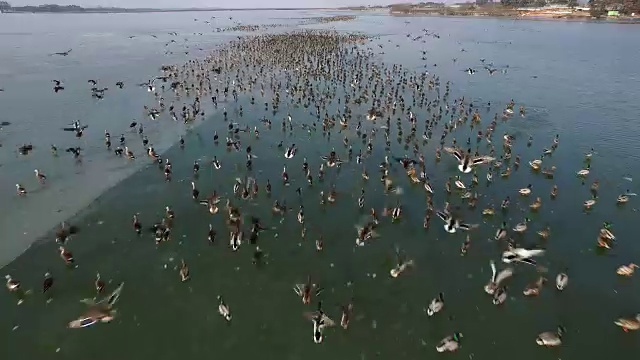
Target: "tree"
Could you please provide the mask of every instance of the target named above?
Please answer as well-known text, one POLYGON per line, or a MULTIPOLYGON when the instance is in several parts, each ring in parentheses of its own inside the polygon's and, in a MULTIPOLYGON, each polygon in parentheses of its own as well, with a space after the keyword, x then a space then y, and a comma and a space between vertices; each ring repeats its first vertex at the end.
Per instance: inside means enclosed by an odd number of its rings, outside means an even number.
POLYGON ((7 10, 11 9, 11 5, 8 2, 4 1, 0 1, 0 10, 7 10))
POLYGON ((635 13, 636 14, 640 13, 640 0, 622 0, 623 12, 627 14, 635 13))
POLYGON ((592 17, 599 18, 605 15, 607 11, 606 10, 606 5, 604 0, 589 0, 590 14, 592 17))
POLYGON ((579 4, 577 0, 568 0, 567 4, 570 8, 574 8, 578 6, 579 4))

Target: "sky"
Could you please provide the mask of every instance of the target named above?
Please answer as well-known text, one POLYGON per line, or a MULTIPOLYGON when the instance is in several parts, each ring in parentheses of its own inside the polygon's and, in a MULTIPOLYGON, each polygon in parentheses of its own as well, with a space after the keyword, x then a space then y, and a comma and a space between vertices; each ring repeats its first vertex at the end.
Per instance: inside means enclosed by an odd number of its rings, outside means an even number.
MULTIPOLYGON (((31 5, 36 5, 50 3, 54 3, 63 5, 72 4, 88 7, 93 6, 118 7, 125 7, 129 8, 140 7, 167 8, 210 7, 233 8, 298 7, 331 7, 346 6, 369 5, 385 5, 395 2, 392 0, 271 0, 267 1, 263 0, 236 0, 232 1, 216 0, 7 0, 12 6, 31 5)), ((398 3, 402 0, 394 0, 398 3)))

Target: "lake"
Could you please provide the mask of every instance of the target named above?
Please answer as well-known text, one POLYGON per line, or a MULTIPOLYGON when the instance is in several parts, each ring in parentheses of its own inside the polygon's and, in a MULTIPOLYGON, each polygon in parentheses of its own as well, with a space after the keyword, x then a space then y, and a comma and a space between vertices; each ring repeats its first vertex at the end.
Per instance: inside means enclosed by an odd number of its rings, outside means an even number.
MULTIPOLYGON (((397 17, 379 13, 354 13, 356 20, 320 23, 308 19, 350 13, 307 11, 244 11, 141 14, 2 14, 0 25, 0 121, 11 122, 0 130, 0 265, 32 292, 19 307, 12 293, 0 291, 0 347, 26 358, 105 359, 121 358, 160 359, 213 356, 247 358, 267 355, 293 359, 371 359, 435 357, 437 342, 457 330, 465 334, 456 357, 477 358, 567 359, 604 356, 628 356, 640 350, 636 333, 624 333, 612 321, 639 313, 640 285, 636 279, 616 276, 617 266, 639 261, 640 247, 635 241, 638 201, 633 195, 628 204, 617 206, 615 197, 628 191, 638 193, 639 143, 636 139, 640 107, 638 27, 624 24, 447 17, 397 17), (214 108, 204 97, 205 120, 186 126, 163 115, 156 121, 149 120, 142 108, 158 106, 153 94, 136 85, 158 75, 160 66, 201 59, 239 37, 265 32, 280 33, 303 28, 365 33, 373 39, 358 48, 371 54, 366 60, 379 68, 399 64, 407 74, 426 72, 440 77, 440 98, 450 81, 448 104, 461 97, 473 102, 481 115, 483 131, 496 113, 501 113, 512 98, 516 104, 516 115, 498 125, 494 142, 498 143, 505 132, 515 137, 513 154, 522 157, 522 168, 486 187, 487 165, 478 170, 479 209, 496 206, 508 195, 513 200, 509 212, 489 218, 467 208, 456 193, 448 197, 442 192, 448 178, 459 175, 454 159, 445 153, 438 163, 433 156, 443 127, 437 127, 431 141, 421 145, 437 209, 447 201, 463 207, 464 220, 480 227, 470 232, 471 246, 465 257, 459 255, 466 233, 447 234, 436 216, 428 231, 421 227, 426 205, 423 187, 409 184, 396 163, 390 172, 405 192, 393 197, 380 191, 377 169, 385 154, 381 123, 364 122, 364 130, 378 129, 373 155, 360 166, 351 161, 336 169, 326 169, 325 181, 307 187, 302 168, 305 157, 315 177, 323 155, 333 148, 346 160, 345 136, 356 154, 367 149, 352 129, 327 135, 301 127, 317 120, 306 108, 292 105, 284 91, 277 115, 266 110, 258 92, 253 105, 247 92, 214 108), (230 195, 235 178, 256 177, 263 191, 254 201, 232 200, 248 215, 258 216, 271 229, 260 234, 260 246, 266 254, 264 266, 252 265, 253 246, 244 244, 237 253, 228 248, 223 214, 211 215, 192 201, 190 184, 194 159, 203 166, 197 182, 202 195, 217 190, 224 199, 230 195), (516 264, 506 304, 496 308, 482 289, 490 276, 489 260, 502 269, 501 248, 492 238, 503 220, 513 227, 527 216, 532 220, 525 235, 513 234, 520 244, 538 244, 537 231, 548 225, 553 230, 539 263, 548 269, 548 283, 537 298, 524 297, 521 290, 539 276, 532 267, 516 264), (340 307, 353 299, 354 311, 350 329, 329 328, 323 345, 313 344, 311 323, 301 316, 314 305, 303 305, 291 288, 310 276, 323 287, 323 308, 334 321, 340 318, 340 307), (93 297, 96 271, 107 281, 107 291, 125 281, 114 321, 76 330, 65 327, 86 308, 78 300, 93 297), (377 237, 364 247, 355 247, 356 227, 367 215, 356 204, 362 188, 367 192, 366 209, 403 205, 403 218, 397 224, 382 218, 377 237), (130 217, 138 212, 145 229, 161 218, 168 204, 177 214, 171 242, 155 245, 152 235, 135 236, 130 217), (241 133, 242 149, 250 144, 256 157, 250 174, 244 169, 245 152, 225 151, 224 139, 229 121, 260 129, 260 139, 241 133), (52 229, 65 219, 81 229, 68 243, 79 268, 68 269, 59 257, 52 229), (128 126, 139 121, 156 150, 173 163, 173 181, 165 182, 159 169, 148 161, 138 134, 128 126), (543 162, 558 167, 553 181, 532 172, 526 164, 551 145, 556 133, 560 140, 558 149, 543 162), (122 133, 138 158, 131 162, 104 149, 104 130, 110 131, 114 145, 122 133), (567 329, 561 348, 537 347, 535 337, 543 331, 553 331, 559 324, 567 329), (617 239, 612 249, 603 253, 595 244, 602 222, 611 221, 617 239), (395 264, 396 247, 416 262, 414 267, 395 280, 387 274, 395 264), (254 32, 240 31, 214 32, 211 28, 233 26, 238 22, 246 25, 281 24, 254 32), (445 294, 445 309, 430 319, 423 310, 440 291, 445 294), (45 271, 54 274, 53 300, 47 303, 40 289, 45 271), (582 203, 591 197, 589 189, 594 180, 601 182, 596 207, 585 213, 582 203), (229 325, 218 313, 216 296, 222 295, 234 314, 229 325), (273 200, 285 200, 293 210, 283 218, 270 214, 273 200), (61 130, 77 119, 88 126, 81 139, 61 130), (591 172, 584 183, 575 175, 592 147, 591 172), (336 204, 320 206, 320 191, 328 192, 334 184, 339 195, 336 204), (554 288, 555 275, 568 268, 570 283, 562 293, 554 288), (110 89, 102 100, 92 99, 89 78, 110 89), (308 233, 303 240, 295 214, 304 203, 308 233), (182 284, 177 269, 182 258, 189 265, 192 280, 182 284), (280 143, 299 145, 296 158, 284 160, 280 143), (297 128, 282 132, 280 124, 289 112, 297 128), (207 243, 208 223, 219 231, 216 245, 207 243), (78 146, 84 150, 80 163, 63 149, 78 146), (532 214, 527 207, 536 195, 542 198, 541 210, 532 214), (285 164, 292 184, 285 188, 279 178, 285 164), (517 190, 532 184, 531 198, 518 197, 517 190), (32 170, 47 174, 47 185, 40 186, 32 170), (25 156, 16 151, 23 144, 33 144, 34 150, 25 156), (62 80, 66 89, 54 94, 52 79, 62 80), (16 182, 29 190, 25 198, 15 195, 16 182), (222 171, 208 166, 214 155, 222 161, 222 171), (322 235, 326 248, 316 252, 314 241, 322 235), (263 190, 267 179, 274 185, 270 199, 263 190), (360 177, 364 166, 372 177, 366 185, 360 177), (264 116, 274 120, 270 130, 259 122, 264 116), (560 191, 554 201, 548 194, 555 183, 560 191), (489 64, 499 70, 491 76, 483 67, 489 64), (520 104, 526 107, 526 117, 516 116, 520 104), (58 146, 59 157, 52 157, 50 145, 58 146), (49 56, 72 48, 69 56, 49 56), (216 130, 222 139, 217 146, 212 139, 216 130), (302 187, 300 200, 293 190, 302 187), (175 145, 184 136, 184 148, 175 145)), ((396 140, 396 113, 391 117, 391 155, 413 154, 396 140)), ((463 145, 469 136, 473 144, 477 130, 464 126, 448 137, 463 145)), ((419 136, 433 114, 414 105, 419 136)), ((344 105, 330 103, 329 117, 344 105)), ((222 74, 218 87, 237 74, 222 74)), ((368 106, 355 107, 362 118, 368 106)), ((431 90, 429 100, 439 97, 431 90)))

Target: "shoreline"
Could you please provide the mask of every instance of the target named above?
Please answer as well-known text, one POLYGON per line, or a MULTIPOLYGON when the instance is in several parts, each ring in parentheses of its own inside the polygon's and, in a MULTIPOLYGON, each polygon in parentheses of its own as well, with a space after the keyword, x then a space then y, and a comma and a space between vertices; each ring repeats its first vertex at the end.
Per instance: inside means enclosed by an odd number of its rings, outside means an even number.
POLYGON ((534 15, 494 14, 477 13, 469 14, 462 14, 458 13, 454 14, 450 14, 435 12, 398 12, 390 11, 388 16, 409 17, 442 17, 465 18, 505 19, 516 20, 549 21, 582 22, 604 23, 615 24, 640 24, 640 18, 602 18, 598 19, 587 16, 553 16, 540 14, 534 15))
POLYGON ((38 9, 37 11, 22 9, 13 9, 5 10, 0 13, 5 14, 36 14, 40 13, 49 14, 97 14, 146 13, 165 13, 188 12, 210 12, 233 11, 288 11, 311 10, 315 11, 324 10, 338 10, 340 9, 324 8, 236 8, 222 8, 218 9, 214 8, 173 9, 141 9, 91 8, 82 8, 84 9, 72 10, 54 10, 38 9))

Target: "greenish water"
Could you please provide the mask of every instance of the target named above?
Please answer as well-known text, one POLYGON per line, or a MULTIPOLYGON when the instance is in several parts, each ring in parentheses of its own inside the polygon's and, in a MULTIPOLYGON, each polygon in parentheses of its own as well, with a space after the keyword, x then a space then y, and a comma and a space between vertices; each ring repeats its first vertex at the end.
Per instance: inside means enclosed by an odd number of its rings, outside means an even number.
MULTIPOLYGON (((213 144, 214 130, 224 139, 226 124, 219 112, 185 135, 186 148, 172 147, 162 156, 173 161, 174 181, 166 183, 156 165, 147 165, 105 193, 70 221, 82 229, 69 243, 79 267, 73 270, 65 269, 50 234, 3 269, 35 292, 19 308, 8 291, 0 294, 0 348, 27 358, 126 358, 159 359, 212 356, 242 358, 266 356, 290 359, 351 358, 411 359, 437 356, 433 346, 455 330, 464 333, 462 348, 455 357, 478 358, 567 359, 638 354, 637 333, 624 334, 612 321, 638 312, 638 279, 621 279, 614 273, 617 266, 637 260, 638 246, 634 243, 635 197, 624 207, 615 206, 615 196, 637 186, 621 177, 637 175, 637 144, 634 140, 637 89, 631 85, 638 74, 631 59, 638 56, 638 48, 619 48, 605 40, 614 36, 632 39, 639 31, 618 25, 437 18, 402 18, 364 16, 353 22, 328 24, 317 27, 369 31, 384 35, 369 45, 376 53, 382 43, 386 55, 374 57, 373 62, 402 63, 412 71, 437 62, 426 69, 441 76, 443 94, 445 81, 452 80, 450 100, 463 95, 481 105, 491 100, 491 110, 479 105, 483 129, 511 98, 527 107, 527 116, 499 124, 493 141, 498 144, 503 131, 517 136, 512 153, 522 157, 523 166, 506 180, 496 177, 494 185, 485 187, 486 166, 480 170, 478 211, 470 211, 456 195, 447 197, 442 190, 448 177, 457 175, 455 160, 446 155, 436 164, 433 155, 443 127, 439 124, 430 142, 419 150, 425 157, 437 209, 447 201, 462 206, 465 221, 481 225, 471 233, 471 248, 464 258, 459 250, 466 233, 447 234, 435 216, 428 232, 421 227, 426 204, 423 188, 410 185, 400 166, 392 165, 391 175, 405 191, 399 197, 382 194, 377 169, 384 155, 382 130, 376 135, 373 154, 364 161, 371 177, 366 185, 360 178, 362 167, 350 162, 338 170, 328 169, 324 181, 308 188, 301 167, 306 156, 315 178, 323 155, 334 147, 342 158, 348 157, 341 140, 347 135, 356 154, 365 148, 352 129, 326 137, 295 126, 294 132, 281 131, 280 123, 289 111, 296 124, 314 122, 307 109, 288 107, 285 95, 278 115, 266 114, 260 97, 253 106, 244 98, 237 104, 226 104, 230 120, 261 129, 260 139, 241 134, 242 147, 251 145, 256 156, 251 175, 260 182, 261 194, 255 201, 233 200, 245 214, 257 216, 274 231, 263 231, 258 242, 267 255, 264 267, 251 264, 252 246, 244 244, 237 253, 229 249, 223 214, 212 215, 191 200, 192 161, 201 159, 202 169, 197 183, 202 195, 216 190, 226 199, 236 177, 245 177, 244 152, 226 152, 223 144, 213 144), (553 231, 540 262, 549 269, 550 282, 537 298, 524 298, 522 289, 538 277, 532 267, 516 266, 516 274, 509 282, 509 299, 503 307, 495 307, 482 289, 490 276, 489 259, 499 260, 502 246, 490 240, 503 219, 511 226, 531 216, 530 230, 517 241, 524 244, 538 243, 535 232, 548 224, 553 231), (309 275, 326 289, 321 296, 327 315, 339 320, 339 306, 354 298, 354 315, 349 329, 329 328, 324 344, 313 344, 311 324, 301 314, 309 310, 291 290, 294 283, 304 282, 309 275), (110 281, 109 290, 124 280, 125 285, 115 321, 77 331, 65 327, 85 309, 79 300, 94 295, 93 282, 96 271, 110 281), (367 196, 365 208, 391 206, 400 199, 404 212, 401 222, 380 221, 379 237, 365 247, 355 248, 355 227, 366 215, 357 208, 357 197, 364 186, 367 196), (131 215, 139 212, 144 227, 159 221, 167 204, 177 213, 171 241, 156 246, 150 233, 138 238, 131 227, 131 215), (560 134, 560 147, 543 165, 559 167, 552 181, 531 173, 526 164, 550 145, 554 134, 560 134), (601 224, 612 220, 618 241, 610 252, 598 255, 594 244, 601 224), (561 348, 539 348, 534 341, 538 333, 555 329, 560 323, 568 329, 561 348), (510 67, 506 74, 468 76, 462 69, 477 65, 481 57, 510 67), (396 280, 387 275, 394 264, 397 245, 417 264, 396 280), (529 184, 544 203, 537 214, 528 213, 529 199, 517 197, 517 190, 529 184), (497 205, 508 195, 514 200, 508 214, 482 218, 479 209, 497 205), (582 167, 582 153, 595 148, 589 180, 583 185, 574 173, 582 167), (303 240, 295 216, 299 200, 294 190, 301 186, 308 230, 303 240), (590 213, 583 213, 582 202, 590 197, 589 186, 596 177, 601 183, 598 203, 590 213), (447 300, 444 311, 429 319, 422 310, 441 291, 447 300), (53 301, 47 304, 38 289, 45 271, 54 274, 53 301), (405 33, 418 34, 425 27, 442 35, 423 44, 406 39, 405 33), (551 284, 556 273, 568 267, 570 285, 560 294, 551 284), (216 295, 223 295, 234 316, 228 325, 217 312, 216 295), (283 219, 270 213, 274 199, 285 200, 293 209, 283 219), (319 205, 319 191, 327 192, 334 183, 339 196, 335 205, 319 205), (191 271, 191 281, 181 284, 176 265, 184 258, 191 271), (286 161, 277 143, 299 145, 297 157, 286 161), (206 239, 209 222, 218 230, 217 243, 211 246, 206 239), (292 184, 285 189, 278 178, 286 163, 292 184), (223 164, 220 171, 206 165, 215 154, 223 164), (326 248, 318 254, 314 242, 322 234, 326 248), (265 116, 274 120, 270 131, 257 120, 265 116), (274 185, 270 199, 263 191, 267 178, 274 185), (561 193, 554 201, 548 195, 554 183, 561 193), (429 50, 428 61, 419 61, 421 48, 429 50), (599 46, 573 45, 588 38, 599 46), (245 116, 235 115, 233 109, 242 104, 245 116), (532 148, 525 146, 529 134, 535 139, 532 148)), ((396 124, 391 118, 391 154, 412 153, 396 141, 396 124)), ((461 142, 476 135, 466 124, 453 134, 461 142)), ((430 113, 414 107, 420 135, 430 113)), ((366 113, 367 106, 352 108, 354 115, 366 113)), ((364 130, 383 125, 363 121, 364 130)))

